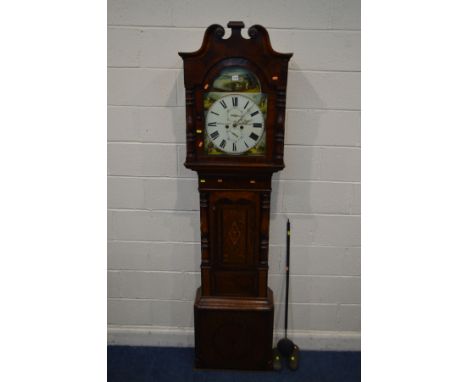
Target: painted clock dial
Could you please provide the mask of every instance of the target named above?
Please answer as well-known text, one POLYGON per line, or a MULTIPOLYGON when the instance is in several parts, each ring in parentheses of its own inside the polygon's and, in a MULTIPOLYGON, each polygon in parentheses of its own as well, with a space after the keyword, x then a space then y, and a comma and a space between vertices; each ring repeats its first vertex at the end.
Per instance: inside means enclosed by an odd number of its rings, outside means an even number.
POLYGON ((257 75, 247 68, 236 65, 230 65, 220 70, 215 77, 204 84, 203 100, 205 133, 204 138, 204 150, 208 155, 243 156, 264 156, 266 152, 266 123, 268 100, 268 95, 262 91, 262 86, 257 75))
POLYGON ((216 148, 227 154, 242 154, 254 147, 260 142, 265 130, 264 116, 254 101, 249 97, 239 94, 233 93, 220 98, 211 105, 206 116, 205 126, 208 138, 216 148))

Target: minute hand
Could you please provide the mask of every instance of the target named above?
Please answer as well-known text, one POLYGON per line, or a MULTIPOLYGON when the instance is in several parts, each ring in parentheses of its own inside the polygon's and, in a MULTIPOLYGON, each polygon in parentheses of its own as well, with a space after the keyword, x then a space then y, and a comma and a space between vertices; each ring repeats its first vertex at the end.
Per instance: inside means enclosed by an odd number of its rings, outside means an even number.
POLYGON ((252 103, 252 104, 241 116, 236 122, 236 124, 240 124, 244 117, 250 110, 254 105, 254 103, 252 103))

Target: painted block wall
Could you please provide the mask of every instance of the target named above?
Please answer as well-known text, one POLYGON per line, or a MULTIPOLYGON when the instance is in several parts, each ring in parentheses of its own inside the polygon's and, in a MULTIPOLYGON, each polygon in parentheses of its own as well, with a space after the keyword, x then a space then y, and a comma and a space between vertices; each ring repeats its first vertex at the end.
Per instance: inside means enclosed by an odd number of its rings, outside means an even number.
POLYGON ((108 11, 108 321, 109 343, 138 345, 193 346, 193 302, 195 289, 200 285, 199 204, 195 173, 184 168, 185 150, 185 121, 182 61, 176 52, 198 50, 205 28, 212 23, 226 25, 229 20, 243 20, 247 27, 261 23, 269 30, 273 48, 281 52, 294 52, 289 73, 286 124, 285 170, 274 175, 271 210, 269 286, 274 290, 276 306, 275 316, 276 340, 282 335, 284 308, 285 223, 289 216, 292 226, 292 264, 290 325, 291 335, 304 349, 356 350, 360 348, 360 2, 356 0, 259 0, 216 1, 158 0, 108 0, 108 11))

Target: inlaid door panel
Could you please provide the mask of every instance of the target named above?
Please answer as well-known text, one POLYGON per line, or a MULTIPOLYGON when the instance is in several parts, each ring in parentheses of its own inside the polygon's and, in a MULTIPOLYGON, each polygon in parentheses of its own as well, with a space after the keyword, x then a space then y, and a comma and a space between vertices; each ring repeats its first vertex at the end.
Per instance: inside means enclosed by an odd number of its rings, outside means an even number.
POLYGON ((211 211, 209 224, 211 233, 212 253, 212 257, 213 265, 217 268, 253 268, 258 260, 258 241, 259 231, 258 221, 259 199, 258 194, 254 192, 212 192, 210 196, 210 201, 211 211))

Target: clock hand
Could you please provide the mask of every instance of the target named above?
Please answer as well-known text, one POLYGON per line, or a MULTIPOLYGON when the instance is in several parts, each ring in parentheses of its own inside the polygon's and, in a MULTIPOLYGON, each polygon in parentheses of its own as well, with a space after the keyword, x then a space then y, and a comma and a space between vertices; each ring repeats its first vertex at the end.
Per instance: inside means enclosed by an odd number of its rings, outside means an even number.
POLYGON ((240 124, 240 123, 243 119, 244 117, 250 110, 254 105, 254 103, 252 103, 252 104, 241 116, 237 122, 236 120, 236 125, 239 124, 240 124))

